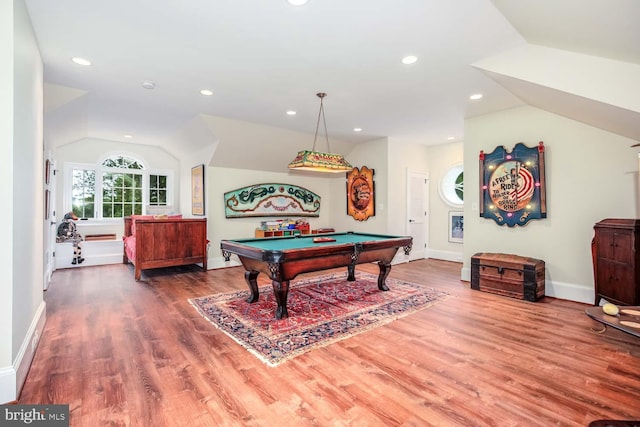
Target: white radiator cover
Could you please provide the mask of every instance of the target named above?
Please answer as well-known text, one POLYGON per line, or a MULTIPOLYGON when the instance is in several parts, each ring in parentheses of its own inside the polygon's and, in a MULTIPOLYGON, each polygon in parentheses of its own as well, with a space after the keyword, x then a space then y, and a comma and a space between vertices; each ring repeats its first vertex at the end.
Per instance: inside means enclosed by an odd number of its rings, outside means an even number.
POLYGON ((89 266, 111 264, 122 263, 123 257, 123 242, 116 240, 106 240, 104 241, 85 241, 81 242, 82 256, 86 260, 81 264, 71 264, 73 257, 73 244, 70 242, 60 243, 56 243, 55 256, 55 269, 70 268, 75 268, 89 266))

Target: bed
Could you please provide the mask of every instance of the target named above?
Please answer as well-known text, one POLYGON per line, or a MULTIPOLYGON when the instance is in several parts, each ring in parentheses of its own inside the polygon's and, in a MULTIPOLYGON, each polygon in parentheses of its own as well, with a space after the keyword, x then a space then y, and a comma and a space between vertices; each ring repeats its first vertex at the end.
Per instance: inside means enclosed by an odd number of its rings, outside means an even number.
POLYGON ((206 219, 184 219, 180 215, 159 217, 147 215, 134 215, 124 218, 124 231, 123 236, 124 246, 123 263, 127 264, 131 262, 135 268, 134 279, 141 280, 142 270, 149 269, 194 264, 202 264, 203 271, 207 270, 207 242, 206 219))

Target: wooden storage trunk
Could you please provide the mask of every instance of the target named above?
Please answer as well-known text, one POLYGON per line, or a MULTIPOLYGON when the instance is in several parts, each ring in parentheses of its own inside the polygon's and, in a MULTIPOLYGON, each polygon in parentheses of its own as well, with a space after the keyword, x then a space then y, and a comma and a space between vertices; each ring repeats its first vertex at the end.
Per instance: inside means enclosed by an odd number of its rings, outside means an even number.
POLYGON ((492 253, 478 253, 471 257, 471 288, 482 291, 530 301, 536 301, 545 295, 545 262, 542 260, 510 254, 492 253))

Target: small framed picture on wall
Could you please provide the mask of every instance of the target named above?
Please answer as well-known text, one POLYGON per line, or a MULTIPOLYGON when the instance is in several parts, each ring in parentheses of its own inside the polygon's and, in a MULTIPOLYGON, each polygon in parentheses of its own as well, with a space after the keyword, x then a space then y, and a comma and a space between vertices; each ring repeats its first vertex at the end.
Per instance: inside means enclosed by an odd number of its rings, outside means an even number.
POLYGON ((204 165, 199 165, 192 168, 191 174, 192 208, 192 215, 205 215, 204 170, 204 165))
POLYGON ((448 231, 449 229, 448 241, 454 243, 463 243, 464 231, 464 217, 463 212, 459 211, 449 211, 449 224, 448 231))

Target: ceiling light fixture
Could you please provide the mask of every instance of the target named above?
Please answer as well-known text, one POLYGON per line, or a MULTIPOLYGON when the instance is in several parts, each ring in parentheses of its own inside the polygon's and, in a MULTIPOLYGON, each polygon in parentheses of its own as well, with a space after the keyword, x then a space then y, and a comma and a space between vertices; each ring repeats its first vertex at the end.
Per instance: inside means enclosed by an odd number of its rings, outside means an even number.
POLYGON ((362 128, 354 128, 353 131, 356 132, 361 132, 362 130, 362 128))
POLYGON ((132 135, 128 134, 124 134, 123 137, 127 139, 132 139, 133 137, 132 135))
POLYGON ((290 110, 286 112, 287 115, 292 116, 296 115, 297 113, 296 111, 290 110))
POLYGON ((305 4, 309 1, 307 0, 287 0, 288 3, 294 6, 300 6, 305 4))
POLYGON ((211 90, 203 89, 199 92, 203 95, 206 96, 212 96, 213 94, 213 92, 211 90))
POLYGON ((411 55, 407 56, 406 56, 402 59, 402 63, 406 65, 409 65, 414 63, 419 59, 415 56, 411 55))
POLYGON ((478 93, 476 94, 474 94, 469 97, 469 99, 473 100, 477 100, 482 98, 483 96, 482 94, 478 93))
POLYGON ((142 87, 146 89, 150 89, 150 90, 155 88, 155 83, 151 81, 143 81, 142 83, 142 87))
POLYGON ((79 65, 86 66, 90 66, 91 64, 92 63, 88 60, 83 58, 77 57, 75 57, 71 60, 75 63, 79 65))
POLYGON ((339 154, 334 154, 330 152, 329 140, 327 131, 326 122, 323 105, 323 98, 327 96, 326 93, 318 93, 316 94, 320 99, 320 107, 314 139, 313 146, 311 151, 307 150, 299 151, 293 161, 289 163, 288 168, 296 170, 302 170, 318 172, 337 173, 350 171, 354 168, 339 154), (321 116, 324 124, 325 135, 327 146, 327 153, 319 152, 315 151, 317 137, 321 116))

